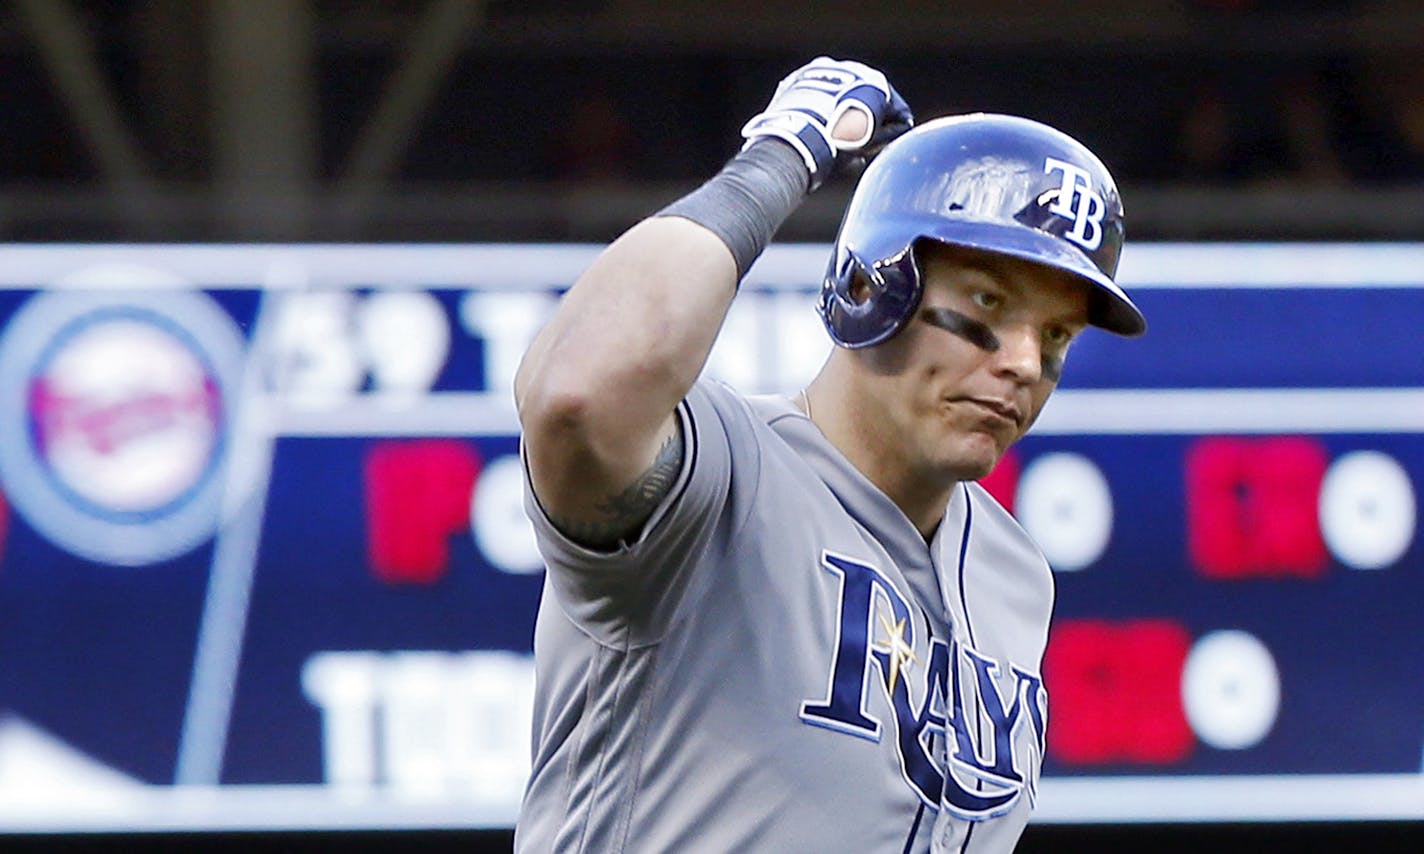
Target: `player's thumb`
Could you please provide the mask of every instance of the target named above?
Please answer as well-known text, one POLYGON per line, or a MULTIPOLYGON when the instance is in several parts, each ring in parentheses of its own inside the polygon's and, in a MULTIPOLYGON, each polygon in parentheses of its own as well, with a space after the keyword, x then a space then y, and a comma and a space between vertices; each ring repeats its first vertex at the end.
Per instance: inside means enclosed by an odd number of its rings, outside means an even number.
POLYGON ((836 120, 831 130, 832 137, 837 140, 848 142, 863 141, 869 138, 871 130, 871 117, 866 110, 859 108, 853 108, 844 110, 836 120))

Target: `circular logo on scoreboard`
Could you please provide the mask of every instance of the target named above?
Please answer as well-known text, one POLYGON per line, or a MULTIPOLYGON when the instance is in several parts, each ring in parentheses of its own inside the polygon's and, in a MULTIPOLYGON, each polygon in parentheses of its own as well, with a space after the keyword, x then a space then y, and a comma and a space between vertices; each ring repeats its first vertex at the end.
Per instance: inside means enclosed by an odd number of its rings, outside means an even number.
MULTIPOLYGON (((243 340, 233 320, 206 295, 188 289, 156 290, 55 290, 32 297, 10 321, 0 342, 0 477, 15 509, 42 535, 71 553, 100 562, 125 565, 149 564, 187 552, 212 535, 217 525, 236 378, 242 363, 243 340)), ((155 271, 153 284, 174 284, 155 271)))

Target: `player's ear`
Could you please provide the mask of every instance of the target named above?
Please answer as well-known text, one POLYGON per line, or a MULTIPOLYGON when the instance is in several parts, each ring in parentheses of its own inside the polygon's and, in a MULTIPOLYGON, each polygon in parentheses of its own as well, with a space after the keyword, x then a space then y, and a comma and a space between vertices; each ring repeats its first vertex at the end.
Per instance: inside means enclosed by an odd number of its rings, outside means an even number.
POLYGON ((857 270, 854 275, 849 291, 849 295, 852 301, 856 304, 863 304, 871 298, 873 291, 870 283, 863 271, 857 270))

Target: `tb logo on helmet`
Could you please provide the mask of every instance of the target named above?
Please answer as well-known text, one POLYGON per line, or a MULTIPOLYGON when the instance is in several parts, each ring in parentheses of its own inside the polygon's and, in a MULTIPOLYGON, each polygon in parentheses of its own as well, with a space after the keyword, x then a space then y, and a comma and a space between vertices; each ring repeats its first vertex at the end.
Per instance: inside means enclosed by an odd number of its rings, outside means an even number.
POLYGON ((1044 173, 1052 174, 1056 170, 1062 170, 1062 182, 1055 200, 1048 208, 1053 213, 1074 221, 1074 227, 1063 236, 1090 250, 1098 249, 1103 235, 1101 224, 1106 208, 1103 198, 1091 189, 1090 172, 1071 163, 1052 157, 1046 157, 1044 167, 1044 173))

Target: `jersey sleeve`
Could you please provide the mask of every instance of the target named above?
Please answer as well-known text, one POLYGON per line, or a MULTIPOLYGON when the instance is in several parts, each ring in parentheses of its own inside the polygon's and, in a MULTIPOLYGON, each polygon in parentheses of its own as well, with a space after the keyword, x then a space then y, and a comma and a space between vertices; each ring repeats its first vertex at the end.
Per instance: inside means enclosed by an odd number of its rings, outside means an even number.
POLYGON ((630 632, 642 641, 655 641, 699 577, 698 569, 717 561, 708 555, 736 523, 732 497, 734 467, 752 483, 758 456, 747 410, 742 399, 723 385, 700 380, 676 410, 684 441, 684 454, 677 480, 638 533, 611 550, 590 549, 567 538, 552 524, 533 491, 525 466, 525 506, 547 569, 546 584, 551 585, 561 608, 572 621, 601 640, 626 644, 630 632))

